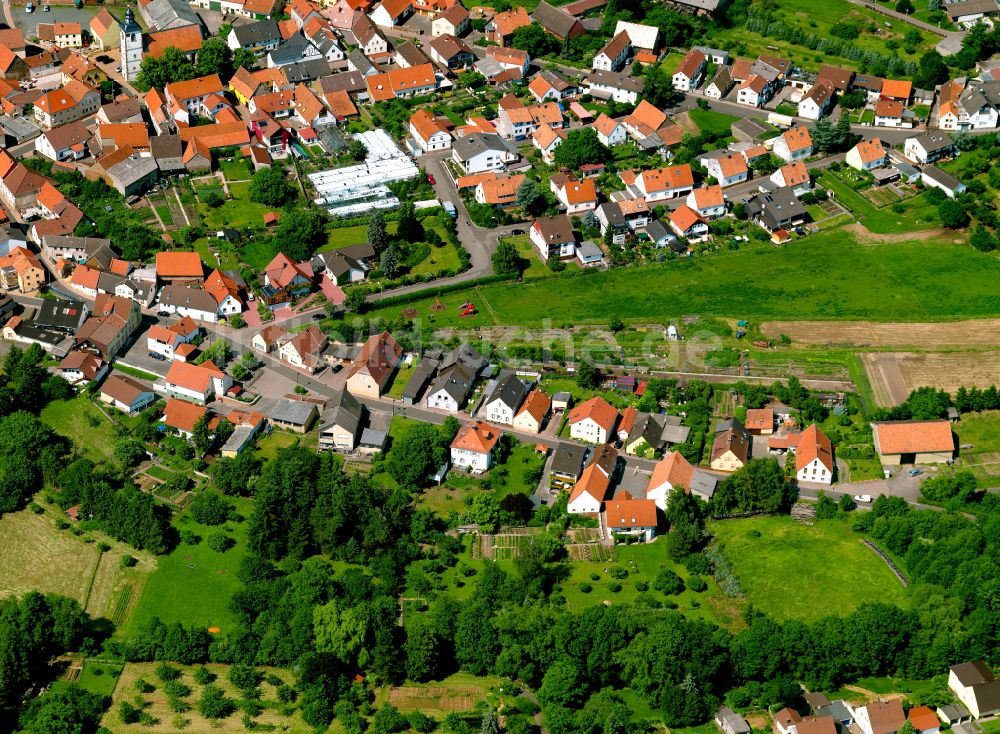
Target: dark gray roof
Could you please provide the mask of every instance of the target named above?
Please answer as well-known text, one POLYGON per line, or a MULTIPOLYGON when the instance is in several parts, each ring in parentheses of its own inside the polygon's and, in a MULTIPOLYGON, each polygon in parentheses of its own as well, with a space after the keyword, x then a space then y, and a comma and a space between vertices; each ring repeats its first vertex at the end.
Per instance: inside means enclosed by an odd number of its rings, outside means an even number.
POLYGON ((950 723, 954 723, 971 717, 971 714, 962 703, 958 702, 939 706, 938 710, 945 718, 950 723))
POLYGON ((428 394, 431 395, 443 390, 454 400, 461 405, 469 394, 475 379, 474 373, 467 367, 461 364, 455 364, 448 368, 443 368, 434 382, 428 394))
POLYGON ((620 207, 616 202, 607 202, 598 206, 597 213, 603 221, 606 221, 608 226, 615 227, 619 227, 625 225, 625 220, 620 207))
POLYGON ((774 128, 754 118, 745 117, 731 124, 731 129, 738 131, 750 137, 755 138, 772 131, 774 128))
POLYGON ((341 254, 358 260, 372 259, 378 256, 373 245, 367 242, 348 246, 337 249, 341 254))
POLYGON ((363 76, 369 76, 379 73, 378 67, 359 49, 355 49, 348 54, 347 58, 349 63, 357 72, 363 76))
POLYGON ((82 322, 88 310, 85 304, 81 301, 66 299, 43 299, 34 321, 35 325, 41 328, 52 328, 68 330, 75 330, 82 322))
POLYGON ((517 148, 510 142, 493 133, 473 133, 455 140, 452 145, 461 160, 468 160, 482 152, 487 151, 510 153, 518 153, 517 148))
POLYGON ((553 473, 578 477, 582 471, 585 462, 588 448, 570 443, 559 443, 553 455, 550 470, 553 473))
POLYGON ((507 372, 498 379, 493 390, 484 403, 484 406, 498 400, 515 411, 520 407, 530 390, 529 386, 518 378, 513 372, 507 372))
POLYGON ((471 346, 467 343, 464 343, 442 357, 440 368, 443 370, 449 368, 457 363, 463 365, 475 374, 480 373, 487 364, 487 359, 471 346))
POLYGON ((111 265, 112 260, 116 259, 117 255, 109 244, 96 248, 93 252, 89 253, 85 264, 89 267, 101 270, 107 270, 111 265))
POLYGON ((297 33, 276 48, 269 51, 268 56, 270 63, 276 66, 287 65, 305 60, 305 55, 312 46, 305 37, 297 33))
POLYGON ((357 260, 344 254, 341 250, 326 251, 328 252, 319 253, 313 257, 313 267, 320 269, 329 269, 334 275, 338 277, 347 273, 352 269, 366 271, 365 266, 357 260))
POLYGON ((402 43, 396 46, 395 52, 405 60, 410 66, 414 66, 431 62, 430 58, 419 48, 412 42, 412 41, 402 43))
POLYGON ((363 429, 359 442, 359 446, 367 448, 373 448, 381 450, 385 446, 391 424, 392 416, 390 413, 383 411, 371 411, 369 414, 369 425, 363 429))
POLYGON ((402 398, 411 402, 416 402, 420 397, 424 389, 430 381, 436 372, 438 364, 436 360, 425 358, 418 363, 406 384, 403 391, 402 398))
POLYGON ((939 131, 931 131, 913 137, 915 140, 926 152, 945 150, 953 147, 953 141, 946 133, 939 131))
POLYGON ((615 72, 598 69, 591 72, 587 78, 587 82, 593 85, 622 89, 638 93, 642 93, 644 89, 644 78, 633 76, 629 73, 615 72))
POLYGON ((127 280, 124 276, 105 271, 99 273, 97 287, 99 292, 112 293, 117 286, 127 280))
POLYGON ((313 403, 285 398, 281 398, 270 412, 270 419, 275 422, 285 423, 298 426, 307 424, 316 408, 313 403))
POLYGON ((956 191, 963 186, 962 182, 958 179, 950 174, 932 165, 927 165, 922 170, 922 174, 952 191, 956 191))
POLYGON ((785 222, 806 216, 806 208, 788 187, 780 187, 771 192, 755 195, 746 202, 746 212, 749 217, 760 220, 771 231, 780 228, 785 222))
POLYGON ((101 249, 110 246, 110 240, 102 238, 67 236, 48 235, 43 238, 43 245, 57 249, 76 249, 81 250, 88 256, 92 256, 101 249))
POLYGON ((365 408, 352 394, 345 389, 339 389, 328 402, 321 419, 321 432, 335 425, 348 431, 356 436, 364 418, 365 408))
POLYGON ((356 71, 346 71, 336 74, 328 75, 320 77, 319 82, 320 89, 322 93, 328 93, 337 91, 358 92, 365 90, 366 86, 363 75, 356 71))
POLYGON ((282 70, 288 82, 292 84, 299 83, 306 83, 323 77, 329 74, 330 70, 330 64, 323 58, 316 58, 285 65, 282 70))
POLYGON ((280 42, 281 36, 277 22, 271 19, 267 19, 232 27, 232 31, 241 46, 260 46, 280 42))

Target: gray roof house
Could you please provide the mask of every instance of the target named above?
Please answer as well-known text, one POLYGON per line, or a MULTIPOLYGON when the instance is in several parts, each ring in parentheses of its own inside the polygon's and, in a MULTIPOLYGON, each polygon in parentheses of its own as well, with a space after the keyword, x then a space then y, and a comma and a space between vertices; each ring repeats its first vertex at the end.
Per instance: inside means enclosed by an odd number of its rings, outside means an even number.
POLYGON ((455 364, 448 368, 442 368, 434 382, 427 392, 425 402, 428 407, 456 411, 462 406, 470 394, 475 378, 474 373, 468 368, 460 364, 455 364))
POLYGON ((401 398, 403 403, 409 405, 417 404, 425 389, 436 373, 439 364, 436 360, 425 357, 418 363, 404 388, 401 398))
POLYGON ((507 424, 511 424, 518 409, 522 404, 530 391, 529 385, 522 381, 511 371, 505 371, 495 382, 493 389, 483 403, 480 413, 480 417, 488 421, 507 424))
POLYGON ((748 734, 752 730, 743 717, 737 714, 729 707, 723 706, 717 713, 715 717, 715 722, 720 729, 726 734, 748 734))
POLYGON ((306 433, 317 416, 317 408, 314 403, 286 398, 281 398, 270 412, 269 419, 272 424, 299 433, 306 433))
POLYGON ((281 36, 277 22, 271 19, 266 19, 241 25, 233 26, 227 40, 229 47, 234 49, 240 48, 257 52, 267 51, 278 46, 281 40, 281 36))
POLYGON ((328 450, 350 452, 356 448, 367 409, 346 389, 341 389, 331 398, 321 416, 318 440, 319 451, 328 450))
POLYGON ((772 192, 757 194, 750 198, 745 204, 747 216, 772 233, 780 229, 785 229, 804 222, 807 216, 807 209, 789 187, 779 187, 772 192))

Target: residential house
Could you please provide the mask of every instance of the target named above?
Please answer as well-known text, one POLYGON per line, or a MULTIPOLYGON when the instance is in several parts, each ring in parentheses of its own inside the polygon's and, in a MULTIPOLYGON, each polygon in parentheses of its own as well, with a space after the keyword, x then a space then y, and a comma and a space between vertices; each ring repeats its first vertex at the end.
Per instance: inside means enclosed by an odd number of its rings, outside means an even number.
POLYGON ((188 116, 211 117, 206 105, 206 100, 217 96, 221 98, 224 92, 224 86, 216 73, 190 80, 170 83, 164 86, 165 101, 173 108, 178 108, 184 111, 188 116))
POLYGON ((464 69, 477 59, 471 48, 465 42, 453 35, 439 35, 431 39, 427 44, 429 51, 430 58, 441 66, 448 70, 464 69))
POLYGON ((77 348, 85 346, 97 351, 108 361, 119 352, 141 323, 141 313, 139 304, 133 300, 101 292, 95 299, 92 314, 76 332, 75 339, 77 348))
POLYGON ((632 53, 632 46, 628 34, 624 32, 619 32, 594 55, 592 62, 592 69, 617 72, 622 70, 627 63, 632 53))
POLYGON ((518 431, 536 434, 540 433, 551 408, 551 400, 545 392, 537 388, 529 393, 514 416, 512 424, 513 429, 518 431))
POLYGON ((271 19, 267 19, 245 24, 233 26, 227 37, 227 44, 231 50, 243 49, 261 56, 278 47, 282 39, 277 22, 271 19))
POLYGON ((775 171, 770 177, 770 181, 779 187, 786 187, 792 190, 796 196, 800 196, 812 189, 812 184, 809 172, 804 163, 800 160, 791 163, 785 164, 775 171))
POLYGON ((168 251, 168 252, 157 252, 155 262, 157 280, 168 284, 200 282, 204 277, 204 268, 199 255, 195 252, 168 251))
POLYGON ((278 354, 279 358, 294 367, 313 373, 319 370, 322 366, 321 352, 328 346, 328 338, 315 323, 308 328, 293 335, 284 340, 278 347, 278 354))
POLYGON ((685 203, 704 220, 710 220, 717 219, 725 215, 727 210, 723 191, 720 185, 704 186, 693 190, 686 198, 685 203))
POLYGON ((409 123, 409 131, 415 142, 424 153, 451 148, 452 140, 451 135, 440 118, 425 109, 419 109, 411 117, 409 123))
POLYGON ((372 22, 381 27, 390 28, 400 25, 413 14, 413 6, 410 0, 383 0, 369 15, 372 22))
POLYGON ((925 421, 893 421, 872 423, 874 443, 876 451, 883 466, 895 466, 909 464, 947 463, 954 458, 955 442, 950 423, 946 420, 927 420, 925 421))
POLYGON ((240 287, 232 277, 216 269, 205 280, 204 288, 216 301, 218 305, 217 311, 220 318, 227 318, 242 312, 243 308, 243 303, 240 297, 240 287))
POLYGON ((948 687, 968 710, 974 718, 978 719, 1000 713, 1000 682, 990 668, 982 661, 960 663, 949 668, 948 687))
POLYGON ((870 171, 888 164, 889 158, 881 141, 878 137, 870 140, 861 140, 846 154, 845 161, 848 165, 857 170, 870 171))
POLYGON ((925 186, 936 188, 944 192, 948 198, 953 198, 966 190, 966 185, 950 174, 932 165, 926 165, 921 171, 921 181, 925 186))
POLYGON ((697 88, 701 82, 708 64, 708 59, 702 52, 695 50, 689 50, 672 75, 672 83, 675 90, 683 92, 691 91, 697 88))
POLYGON ((795 451, 796 478, 800 482, 811 482, 831 485, 835 472, 835 466, 833 456, 833 447, 828 437, 820 430, 816 424, 812 424, 801 433, 789 435, 782 443, 795 451))
POLYGON ((818 120, 829 112, 832 107, 836 90, 832 82, 819 77, 807 93, 803 96, 798 105, 798 116, 813 120, 818 120))
POLYGON ((712 447, 710 465, 713 470, 723 472, 732 472, 744 466, 749 458, 752 441, 750 434, 740 422, 734 419, 725 421, 717 428, 712 447))
POLYGON ((547 101, 558 101, 578 94, 580 88, 555 72, 547 70, 541 70, 533 77, 529 85, 528 90, 538 103, 543 103, 547 101))
POLYGON ((613 147, 625 142, 628 136, 628 133, 622 121, 611 118, 607 114, 602 112, 593 124, 593 128, 596 130, 598 139, 602 144, 608 147, 613 147))
POLYGON ((311 289, 313 282, 313 273, 309 262, 296 263, 283 253, 278 253, 264 269, 264 286, 261 291, 263 296, 268 303, 277 303, 289 300, 291 294, 305 292, 311 289))
POLYGON ((629 407, 623 414, 618 430, 618 436, 622 443, 627 455, 638 455, 648 451, 661 451, 667 446, 686 442, 691 429, 682 425, 680 416, 669 416, 665 414, 641 412, 629 407))
POLYGON ((935 163, 940 160, 955 156, 956 148, 952 140, 947 133, 929 131, 917 136, 907 138, 904 144, 904 156, 915 163, 923 165, 935 163))
POLYGON ((98 111, 101 102, 100 95, 96 90, 77 80, 72 79, 62 87, 45 92, 33 102, 33 114, 36 122, 42 129, 49 129, 93 115, 98 111))
POLYGON ((670 228, 680 237, 690 240, 698 240, 706 236, 709 231, 709 226, 699 213, 686 204, 682 204, 671 212, 669 219, 670 228))
POLYGON ((30 76, 30 68, 24 58, 16 53, 5 45, 0 44, 0 79, 15 81, 20 81, 26 79, 30 76))
POLYGON ((723 706, 717 713, 715 717, 715 724, 722 730, 723 734, 750 734, 751 729, 743 717, 735 713, 728 706, 723 706))
POLYGON ((513 9, 497 13, 485 24, 485 32, 487 40, 497 43, 503 47, 510 46, 514 31, 519 28, 531 25, 532 21, 524 7, 518 6, 513 9))
POLYGON ((531 136, 533 146, 541 152, 542 158, 548 165, 553 165, 555 160, 555 151, 562 143, 566 137, 566 132, 561 129, 555 129, 547 125, 540 125, 531 136))
POLYGON ((451 461, 454 466, 470 472, 474 474, 478 474, 489 470, 495 462, 495 454, 500 436, 499 432, 493 427, 486 423, 477 421, 462 426, 452 443, 450 449, 451 461))
POLYGON ((426 394, 424 401, 427 407, 448 411, 453 413, 458 412, 468 398, 476 379, 476 372, 460 362, 441 369, 426 394))
POLYGON ((774 430, 775 417, 773 408, 765 408, 755 409, 747 409, 744 423, 744 427, 753 435, 771 435, 774 430))
POLYGON ((161 289, 158 300, 158 308, 166 313, 189 317, 196 320, 214 323, 218 322, 218 305, 215 299, 200 286, 194 286, 182 283, 175 283, 165 286, 161 289))
POLYGON ((455 140, 452 145, 452 159, 467 175, 487 171, 500 171, 505 170, 507 164, 518 161, 520 157, 518 150, 511 142, 494 133, 471 133, 455 140))
POLYGON ((478 203, 494 206, 498 208, 508 208, 516 205, 516 191, 526 178, 524 175, 517 175, 501 178, 491 174, 484 174, 484 178, 478 183, 475 189, 475 198, 478 203))
POLYGON ((945 11, 952 22, 963 26, 968 27, 980 22, 987 18, 995 18, 1000 12, 1000 7, 990 0, 956 0, 953 2, 942 5, 941 9, 945 11))
POLYGON ((886 97, 880 97, 874 107, 874 120, 873 124, 877 127, 912 127, 912 123, 904 121, 906 111, 903 103, 897 100, 890 99, 886 97))
POLYGON ((596 186, 593 179, 578 180, 570 174, 556 174, 550 178, 550 189, 560 203, 561 207, 565 209, 567 214, 577 214, 592 210, 596 208, 598 201, 596 186))
POLYGON ((735 84, 735 82, 732 77, 731 68, 728 66, 720 66, 711 82, 707 86, 704 91, 705 96, 712 99, 722 99, 728 94, 735 84))
POLYGON ((587 464, 583 469, 573 486, 568 500, 567 511, 572 514, 583 514, 594 515, 599 514, 617 469, 618 455, 614 447, 609 444, 602 444, 593 451, 587 464))
POLYGON ((979 82, 969 82, 968 87, 959 81, 950 81, 941 85, 939 93, 939 104, 938 127, 944 130, 971 130, 996 129, 1000 120, 1000 113, 988 97, 996 99, 995 86, 989 85, 979 82))
POLYGON ((209 360, 198 365, 175 360, 171 364, 162 384, 162 391, 169 396, 195 402, 203 405, 218 397, 224 396, 232 384, 232 379, 209 360))
POLYGON ((572 257, 575 253, 576 239, 571 222, 566 215, 556 215, 556 216, 538 219, 533 223, 529 231, 529 238, 538 250, 542 259, 547 260, 552 257, 565 258, 572 257))
POLYGON ((156 397, 151 387, 133 378, 114 371, 105 381, 100 388, 100 398, 102 402, 124 412, 130 416, 134 416, 156 401, 156 397))
POLYGON ((657 506, 652 500, 644 499, 634 499, 626 492, 623 497, 610 500, 605 503, 604 518, 604 525, 611 537, 622 536, 634 537, 644 542, 649 542, 654 538, 658 522, 657 515, 657 506))
POLYGON ((802 719, 801 715, 793 709, 785 707, 774 714, 774 721, 777 734, 796 734, 796 726, 802 719))
POLYGON ((643 198, 648 203, 653 203, 664 200, 687 196, 694 189, 694 179, 690 164, 681 165, 643 171, 637 174, 633 171, 621 171, 619 176, 626 185, 626 188, 633 198, 643 198))
POLYGON ((753 74, 740 83, 737 93, 737 103, 753 107, 762 107, 769 102, 774 92, 775 86, 774 81, 763 74, 753 74))
POLYGON ((900 698, 882 701, 873 701, 864 706, 856 707, 855 712, 856 722, 863 734, 896 734, 906 721, 900 698))
POLYGON ((564 119, 558 104, 554 102, 546 102, 537 105, 525 106, 521 105, 499 109, 495 123, 498 133, 506 138, 514 140, 523 140, 529 138, 540 126, 547 126, 560 129, 564 126, 564 119))
POLYGON ((615 36, 624 32, 629 38, 631 45, 638 49, 654 52, 658 51, 661 47, 662 35, 660 29, 656 26, 618 20, 614 32, 615 36))
POLYGON ((551 5, 545 0, 541 0, 532 15, 533 19, 547 32, 559 39, 565 41, 585 33, 585 29, 579 20, 562 9, 551 5))
POLYGON ((604 444, 608 442, 618 421, 619 415, 617 410, 603 398, 597 396, 582 403, 571 410, 567 417, 567 421, 570 427, 570 437, 598 444, 604 444))
POLYGON ((599 99, 610 100, 623 104, 636 104, 644 90, 644 79, 627 73, 602 70, 598 69, 591 72, 586 79, 587 93, 599 99))
POLYGON ((805 222, 808 215, 806 208, 792 190, 783 187, 767 193, 756 194, 746 201, 745 206, 748 217, 770 233, 793 228, 805 222))
POLYGON ((0 257, 0 285, 6 290, 16 290, 22 293, 31 293, 36 291, 46 282, 46 271, 37 258, 31 251, 24 247, 13 247, 8 254, 0 257))
POLYGON ((433 20, 431 26, 431 37, 446 35, 461 37, 470 29, 470 14, 459 2, 439 14, 433 20))
POLYGON ((200 329, 190 317, 184 317, 168 327, 157 324, 152 325, 147 332, 147 352, 158 354, 170 360, 190 354, 194 349, 193 340, 200 334, 200 329))
POLYGON ((369 337, 359 350, 347 381, 347 389, 356 396, 378 398, 384 393, 402 358, 402 349, 387 331, 369 337))
POLYGON ((802 127, 795 127, 786 131, 779 137, 775 139, 773 153, 786 162, 790 162, 807 158, 813 154, 814 150, 813 143, 808 128, 802 127))
POLYGON ((676 451, 670 451, 654 467, 649 479, 646 490, 646 499, 652 500, 662 510, 666 510, 671 490, 678 489, 689 494, 693 494, 706 501, 713 495, 716 481, 713 476, 697 469, 689 463, 683 455, 676 451))
POLYGON ((332 250, 314 255, 312 266, 317 272, 321 272, 335 285, 339 286, 364 280, 369 269, 364 260, 345 253, 340 250, 332 250))
POLYGON ((569 443, 558 443, 555 449, 549 469, 549 487, 558 490, 571 489, 577 482, 584 468, 590 449, 569 443))
POLYGON ((321 416, 318 438, 318 451, 331 450, 346 454, 353 453, 357 447, 360 438, 367 409, 346 389, 338 389, 328 402, 321 416))
POLYGON ((721 187, 726 187, 747 181, 749 177, 749 168, 743 156, 737 153, 733 153, 719 157, 706 157, 701 160, 709 175, 716 179, 721 187))
POLYGON ((493 423, 512 425, 516 414, 529 393, 529 385, 521 380, 512 372, 508 372, 497 380, 492 391, 487 397, 479 411, 480 416, 493 423))

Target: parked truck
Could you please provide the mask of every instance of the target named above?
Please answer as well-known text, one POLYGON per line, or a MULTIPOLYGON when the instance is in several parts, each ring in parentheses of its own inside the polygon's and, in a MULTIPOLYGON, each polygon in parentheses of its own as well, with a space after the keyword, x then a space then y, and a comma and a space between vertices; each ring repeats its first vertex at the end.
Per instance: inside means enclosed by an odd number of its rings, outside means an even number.
POLYGON ((456 219, 458 214, 456 206, 450 201, 445 201, 441 204, 446 212, 451 218, 456 219))
POLYGON ((767 118, 767 122, 781 128, 788 128, 792 127, 794 123, 794 119, 792 116, 781 114, 774 112, 770 112, 767 118))

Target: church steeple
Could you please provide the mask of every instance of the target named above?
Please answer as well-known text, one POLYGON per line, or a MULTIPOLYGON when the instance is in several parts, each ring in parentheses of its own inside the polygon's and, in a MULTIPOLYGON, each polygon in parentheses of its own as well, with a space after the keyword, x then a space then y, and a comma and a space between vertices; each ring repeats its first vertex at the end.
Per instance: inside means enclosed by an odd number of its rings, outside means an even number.
POLYGON ((127 81, 133 81, 137 78, 142 61, 143 49, 142 30, 136 21, 131 5, 125 11, 124 19, 120 25, 121 72, 127 81))

